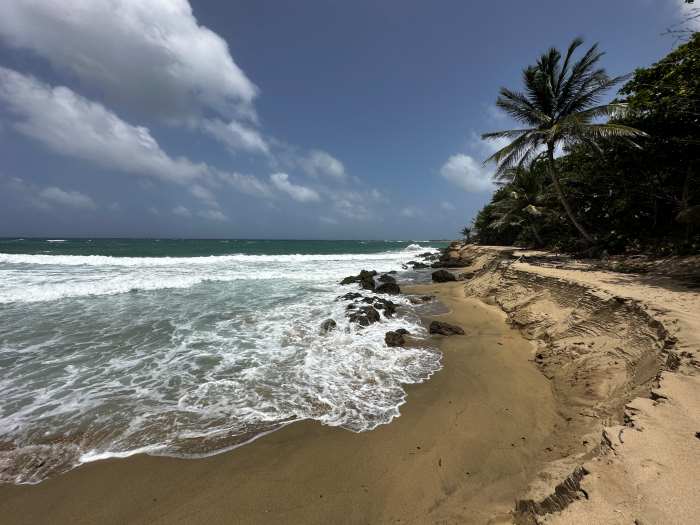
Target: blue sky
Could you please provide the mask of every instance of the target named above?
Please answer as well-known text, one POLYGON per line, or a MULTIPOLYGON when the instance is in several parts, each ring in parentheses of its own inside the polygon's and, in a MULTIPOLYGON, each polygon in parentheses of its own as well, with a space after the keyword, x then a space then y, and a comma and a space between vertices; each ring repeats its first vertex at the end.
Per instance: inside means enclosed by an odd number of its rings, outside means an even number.
POLYGON ((494 107, 499 86, 519 88, 521 69, 552 45, 563 48, 577 35, 607 51, 603 63, 610 73, 623 74, 656 61, 671 50, 674 40, 660 34, 682 17, 682 0, 501 1, 487 2, 397 0, 340 2, 334 1, 94 0, 8 0, 0 5, 0 159, 0 236, 88 236, 290 238, 452 238, 490 198, 490 167, 481 166, 492 147, 477 139, 480 133, 510 126, 494 107))

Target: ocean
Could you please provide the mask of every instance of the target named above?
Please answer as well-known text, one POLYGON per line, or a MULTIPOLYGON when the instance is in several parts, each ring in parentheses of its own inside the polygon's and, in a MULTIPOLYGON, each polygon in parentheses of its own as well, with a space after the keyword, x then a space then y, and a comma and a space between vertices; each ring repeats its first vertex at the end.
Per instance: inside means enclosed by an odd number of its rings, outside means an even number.
POLYGON ((423 252, 445 247, 445 242, 415 241, 181 240, 167 239, 0 239, 0 482, 36 483, 86 462, 141 453, 182 457, 201 457, 229 450, 294 421, 311 420, 357 432, 371 430, 396 418, 405 399, 404 385, 425 381, 440 368, 441 354, 429 348, 388 348, 384 343, 384 332, 402 327, 419 336, 426 333, 405 296, 393 296, 392 301, 406 306, 395 317, 361 328, 346 319, 346 302, 336 299, 357 286, 340 286, 338 281, 361 270, 398 271, 399 283, 423 279, 426 273, 405 271, 401 266, 423 252), (323 336, 320 323, 330 317, 338 323, 337 329, 323 336))

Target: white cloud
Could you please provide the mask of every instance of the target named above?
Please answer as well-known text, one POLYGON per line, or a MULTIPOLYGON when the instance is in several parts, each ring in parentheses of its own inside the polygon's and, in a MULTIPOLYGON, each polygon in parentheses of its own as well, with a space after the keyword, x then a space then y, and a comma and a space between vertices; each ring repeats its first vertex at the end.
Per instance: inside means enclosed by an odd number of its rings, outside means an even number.
POLYGON ((456 207, 451 203, 446 201, 442 201, 440 204, 440 208, 445 211, 450 212, 455 211, 456 207))
POLYGON ((216 170, 214 172, 217 178, 224 182, 238 191, 251 195, 259 197, 272 197, 272 191, 269 185, 252 175, 241 174, 233 172, 225 172, 216 170))
POLYGON ((4 192, 10 193, 38 209, 49 210, 58 207, 91 210, 97 209, 95 202, 91 197, 81 192, 74 190, 66 190, 55 186, 41 187, 17 177, 7 179, 0 177, 0 184, 4 192))
POLYGON ((210 207, 218 209, 219 205, 213 192, 209 189, 199 184, 195 184, 190 187, 190 193, 195 197, 199 199, 205 203, 210 207))
MULTIPOLYGON (((212 208, 218 207, 214 193, 204 185, 216 186, 224 183, 240 192, 260 197, 270 197, 272 193, 268 185, 251 175, 245 175, 217 170, 203 163, 195 164, 185 157, 173 158, 162 150, 147 128, 129 124, 100 104, 91 101, 64 87, 51 87, 32 77, 0 67, 0 105, 4 104, 15 117, 14 127, 21 133, 43 144, 56 153, 85 160, 107 168, 144 177, 151 177, 175 183, 189 185, 191 193, 212 208)), ((146 190, 153 185, 142 179, 140 183, 146 190)))
POLYGON ((173 214, 181 217, 188 218, 192 216, 192 215, 189 209, 184 206, 181 205, 174 208, 173 208, 172 212, 173 214))
POLYGON ((201 177, 206 172, 206 166, 193 163, 183 158, 173 159, 162 150, 147 128, 128 124, 100 104, 91 101, 64 87, 52 87, 36 79, 5 68, 0 67, 0 99, 18 119, 13 125, 18 131, 42 143, 57 153, 82 159, 110 168, 138 175, 155 177, 181 183, 201 177))
POLYGON ((320 195, 313 189, 303 186, 290 183, 288 174, 284 173, 275 173, 270 176, 270 180, 274 187, 287 194, 293 199, 299 202, 315 202, 320 200, 320 195))
POLYGON ((224 222, 228 221, 228 217, 219 210, 211 209, 207 210, 204 210, 197 213, 200 217, 210 220, 218 222, 224 222))
POLYGON ((319 218, 320 222, 331 225, 336 225, 338 224, 338 220, 334 218, 326 216, 322 216, 320 217, 319 218))
POLYGON ((78 191, 66 191, 54 186, 51 186, 39 191, 38 198, 48 203, 70 208, 83 209, 88 209, 93 210, 97 208, 92 198, 78 191))
POLYGON ((675 0, 678 9, 680 21, 678 29, 685 27, 694 31, 700 31, 700 9, 694 3, 690 4, 683 0, 675 0))
POLYGON ((316 177, 327 177, 338 180, 343 180, 346 176, 345 167, 339 160, 326 152, 319 150, 312 150, 307 157, 303 158, 300 162, 303 169, 309 176, 316 177))
POLYGON ((235 114, 254 117, 252 103, 258 90, 233 60, 226 42, 212 31, 198 24, 188 0, 25 0, 0 2, 0 36, 12 46, 31 50, 51 62, 59 73, 69 71, 85 85, 102 93, 110 102, 171 121, 185 121, 210 110, 229 117, 235 114))
POLYGON ((463 154, 452 155, 442 167, 440 171, 441 176, 457 186, 469 192, 489 191, 493 189, 492 175, 492 171, 486 168, 482 163, 477 161, 471 156, 463 154))
POLYGON ((269 154, 269 146, 257 130, 234 121, 227 123, 219 119, 210 119, 202 121, 202 129, 222 143, 232 151, 243 151, 255 153, 269 154))

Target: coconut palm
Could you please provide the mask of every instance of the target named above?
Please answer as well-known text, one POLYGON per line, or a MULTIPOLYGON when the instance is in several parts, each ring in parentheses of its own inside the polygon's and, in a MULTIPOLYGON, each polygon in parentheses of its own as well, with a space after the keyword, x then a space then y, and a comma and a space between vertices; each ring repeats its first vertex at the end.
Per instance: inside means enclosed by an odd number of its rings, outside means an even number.
POLYGON ((539 232, 539 227, 542 217, 547 213, 547 209, 542 205, 544 199, 543 184, 543 178, 538 170, 531 170, 520 167, 507 170, 503 177, 504 180, 510 180, 506 188, 508 192, 504 198, 493 203, 493 222, 489 223, 490 228, 500 230, 510 226, 527 227, 540 247, 544 244, 539 232))
POLYGON ((501 88, 496 106, 527 127, 484 134, 482 138, 488 140, 509 140, 509 144, 499 150, 485 161, 497 163, 496 178, 501 178, 509 168, 527 165, 544 151, 546 155, 549 173, 557 195, 569 219, 587 242, 592 243, 594 239, 577 219, 563 192, 555 156, 556 149, 582 142, 602 151, 598 144, 601 139, 621 137, 631 142, 630 137, 643 136, 643 132, 625 125, 611 122, 603 123, 595 122, 602 117, 612 117, 624 114, 626 106, 620 103, 600 104, 600 99, 608 89, 622 81, 625 77, 611 77, 597 64, 603 54, 594 44, 578 61, 573 62, 574 51, 583 44, 582 39, 575 39, 569 47, 563 62, 561 53, 553 48, 541 56, 535 65, 527 67, 523 72, 524 93, 501 88))
POLYGON ((472 227, 466 226, 460 232, 465 239, 466 242, 470 242, 471 238, 472 227))

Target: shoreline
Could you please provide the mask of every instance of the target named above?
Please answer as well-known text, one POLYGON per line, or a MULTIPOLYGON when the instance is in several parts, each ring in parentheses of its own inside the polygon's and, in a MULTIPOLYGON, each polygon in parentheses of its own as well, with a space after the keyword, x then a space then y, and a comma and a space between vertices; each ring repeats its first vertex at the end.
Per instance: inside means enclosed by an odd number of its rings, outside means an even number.
POLYGON ((444 253, 444 266, 464 277, 457 282, 403 285, 402 294, 433 294, 449 311, 420 316, 424 320, 438 319, 463 326, 466 336, 431 337, 443 355, 443 367, 422 383, 403 386, 407 396, 398 418, 369 432, 355 433, 307 420, 284 426, 240 448, 199 459, 181 459, 141 455, 93 462, 37 485, 0 485, 0 511, 9 523, 154 523, 298 523, 415 522, 516 524, 557 523, 687 523, 700 511, 696 490, 700 465, 694 432, 700 431, 700 293, 632 275, 615 274, 541 252, 453 243, 444 253))
POLYGON ((238 449, 202 459, 179 459, 139 455, 124 459, 97 461, 33 486, 0 486, 0 511, 9 523, 37 523, 49 516, 52 523, 231 523, 300 523, 409 522, 420 517, 451 522, 482 523, 493 517, 506 524, 515 498, 522 493, 536 469, 537 458, 558 418, 547 382, 528 360, 532 345, 504 323, 502 314, 478 300, 465 298, 460 284, 438 285, 450 312, 435 317, 458 321, 467 331, 467 336, 442 337, 438 342, 443 355, 443 368, 424 383, 404 386, 408 399, 401 407, 401 416, 369 432, 356 433, 306 420, 287 426, 238 449), (509 381, 492 381, 505 375, 509 381))

